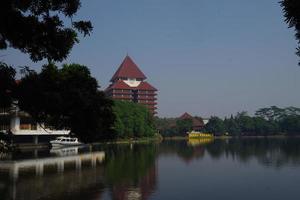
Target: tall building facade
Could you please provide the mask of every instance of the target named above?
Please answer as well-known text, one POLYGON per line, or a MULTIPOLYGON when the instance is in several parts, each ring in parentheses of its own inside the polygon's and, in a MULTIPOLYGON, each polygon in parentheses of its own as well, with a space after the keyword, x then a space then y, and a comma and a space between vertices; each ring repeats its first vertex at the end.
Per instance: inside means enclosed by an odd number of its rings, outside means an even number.
POLYGON ((144 74, 129 56, 127 55, 113 76, 110 81, 111 83, 105 91, 106 94, 113 99, 129 101, 142 104, 146 106, 154 116, 157 112, 157 89, 150 84, 146 81, 147 77, 144 74))

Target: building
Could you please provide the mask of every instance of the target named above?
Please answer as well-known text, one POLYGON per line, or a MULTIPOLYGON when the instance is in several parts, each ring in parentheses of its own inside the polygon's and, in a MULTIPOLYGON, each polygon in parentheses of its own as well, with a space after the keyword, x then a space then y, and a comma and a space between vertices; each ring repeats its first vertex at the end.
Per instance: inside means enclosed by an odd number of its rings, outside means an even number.
POLYGON ((23 143, 40 144, 42 143, 49 144, 49 141, 59 136, 69 135, 70 130, 56 130, 43 124, 39 124, 33 121, 30 115, 23 111, 19 110, 18 106, 13 105, 9 108, 0 108, 0 138, 5 140, 9 138, 11 140, 15 143, 23 143))
POLYGON ((202 118, 198 117, 194 117, 189 114, 185 112, 185 113, 178 118, 181 120, 191 120, 192 122, 192 129, 195 131, 201 131, 204 127, 205 124, 202 118))
POLYGON ((156 113, 157 107, 157 89, 150 84, 146 81, 147 77, 144 74, 129 56, 127 55, 113 76, 110 81, 111 83, 105 91, 108 97, 118 100, 124 100, 142 104, 146 106, 153 115, 157 114, 156 113))

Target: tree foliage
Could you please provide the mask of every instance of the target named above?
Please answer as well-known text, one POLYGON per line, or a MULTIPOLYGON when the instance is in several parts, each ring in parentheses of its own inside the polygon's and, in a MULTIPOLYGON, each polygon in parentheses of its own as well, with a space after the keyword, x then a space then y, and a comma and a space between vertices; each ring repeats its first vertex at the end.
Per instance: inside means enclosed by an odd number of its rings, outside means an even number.
POLYGON ((116 133, 118 138, 130 138, 145 137, 149 137, 154 136, 155 132, 153 117, 152 116, 149 112, 147 108, 142 105, 130 102, 124 101, 114 101, 114 106, 113 108, 116 119, 114 125, 114 129, 116 133))
POLYGON ((87 142, 112 137, 110 129, 114 120, 114 117, 112 113, 112 101, 106 98, 103 92, 98 91, 98 84, 95 78, 92 77, 88 68, 82 65, 74 64, 65 65, 60 69, 53 64, 43 65, 42 71, 39 73, 33 71, 29 71, 21 80, 17 88, 17 92, 18 105, 20 109, 30 114, 32 118, 36 121, 58 129, 65 128, 69 129, 84 141, 87 142))
POLYGON ((188 131, 191 131, 193 127, 193 123, 191 119, 170 118, 157 118, 159 117, 155 118, 155 126, 157 130, 158 128, 159 133, 164 137, 182 136, 186 136, 188 131))
POLYGON ((219 135, 221 135, 225 133, 225 126, 223 120, 218 117, 211 117, 209 121, 206 125, 205 127, 205 131, 219 135))
POLYGON ((2 0, 0 4, 0 49, 5 49, 8 47, 16 48, 25 53, 29 54, 31 59, 34 61, 38 61, 45 58, 54 61, 62 61, 67 57, 75 43, 79 42, 78 33, 83 33, 84 36, 89 35, 92 30, 92 26, 90 21, 73 21, 73 18, 81 6, 80 0, 2 0), (66 19, 70 19, 71 25, 66 27, 65 23, 66 19))
POLYGON ((188 131, 191 131, 193 126, 193 123, 191 119, 178 119, 176 122, 176 130, 179 135, 184 136, 186 135, 188 131))
POLYGON ((218 134, 226 132, 233 136, 254 135, 259 135, 263 136, 270 135, 282 134, 293 135, 300 134, 300 109, 295 107, 279 108, 275 106, 273 106, 266 108, 262 108, 257 111, 254 117, 249 116, 246 112, 242 112, 237 114, 236 116, 232 116, 228 119, 226 118, 223 120, 219 118, 212 117, 209 122, 205 127, 205 131, 211 132, 218 135, 218 134))
MULTIPOLYGON (((296 32, 295 36, 298 41, 298 46, 296 54, 300 57, 300 1, 298 0, 282 0, 284 1, 280 1, 280 3, 283 9, 285 20, 286 23, 288 24, 289 28, 294 28, 296 32)), ((300 65, 300 61, 298 64, 300 65)))
POLYGON ((4 108, 12 106, 11 105, 13 100, 13 96, 12 92, 13 92, 16 86, 15 78, 16 72, 13 67, 12 67, 0 62, 0 108, 4 108))
POLYGON ((155 117, 154 122, 155 122, 155 126, 156 128, 162 136, 167 137, 176 136, 180 134, 177 131, 176 124, 177 118, 163 118, 155 117))

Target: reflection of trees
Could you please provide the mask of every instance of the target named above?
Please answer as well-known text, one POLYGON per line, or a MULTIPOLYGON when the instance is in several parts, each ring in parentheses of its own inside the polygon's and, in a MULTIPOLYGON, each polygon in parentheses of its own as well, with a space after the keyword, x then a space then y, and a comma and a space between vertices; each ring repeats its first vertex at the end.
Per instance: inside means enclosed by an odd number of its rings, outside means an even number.
POLYGON ((250 139, 226 139, 228 140, 217 139, 209 143, 204 143, 197 146, 192 146, 184 140, 178 141, 165 141, 159 145, 159 154, 175 154, 177 155, 186 162, 189 162, 194 159, 199 159, 207 155, 214 159, 219 159, 225 157, 234 159, 246 163, 252 159, 256 159, 259 163, 265 166, 280 167, 287 165, 300 165, 300 138, 272 138, 274 139, 266 138, 254 138, 250 139))
POLYGON ((212 158, 218 159, 223 156, 230 157, 237 159, 242 162, 247 162, 251 159, 255 159, 261 164, 267 166, 280 167, 289 164, 296 165, 300 165, 300 152, 299 139, 294 138, 286 139, 266 139, 258 138, 256 139, 245 139, 237 140, 239 139, 223 140, 217 140, 213 143, 206 146, 206 150, 212 158))
POLYGON ((150 195, 156 188, 156 178, 157 174, 155 161, 156 155, 156 144, 142 145, 136 145, 115 145, 110 147, 107 152, 107 159, 105 165, 105 178, 108 185, 111 189, 113 199, 129 199, 134 197, 137 199, 147 199, 150 195))
POLYGON ((194 159, 199 159, 203 157, 204 155, 204 146, 208 143, 203 144, 195 145, 194 146, 190 145, 191 144, 184 140, 181 140, 177 141, 164 141, 164 142, 160 144, 159 149, 160 154, 173 154, 175 153, 177 155, 187 163, 194 159))

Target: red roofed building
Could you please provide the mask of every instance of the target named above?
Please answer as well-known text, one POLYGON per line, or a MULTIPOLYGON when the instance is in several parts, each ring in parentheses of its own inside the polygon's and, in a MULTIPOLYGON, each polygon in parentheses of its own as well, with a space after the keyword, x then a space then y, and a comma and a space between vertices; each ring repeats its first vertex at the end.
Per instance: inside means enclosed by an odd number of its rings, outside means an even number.
POLYGON ((185 112, 185 113, 178 118, 181 120, 185 120, 187 119, 192 121, 192 126, 194 127, 192 127, 194 131, 198 131, 202 130, 205 124, 203 121, 204 120, 198 117, 194 117, 189 114, 185 112))
POLYGON ((151 113, 155 115, 156 113, 157 97, 156 99, 157 93, 157 89, 147 82, 145 81, 147 77, 143 73, 139 68, 128 55, 127 55, 123 61, 120 66, 111 79, 111 83, 105 91, 108 96, 114 99, 131 101, 133 102, 142 104, 148 107, 151 113))

